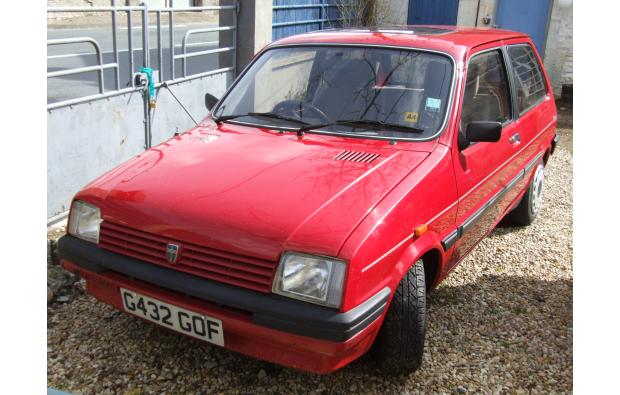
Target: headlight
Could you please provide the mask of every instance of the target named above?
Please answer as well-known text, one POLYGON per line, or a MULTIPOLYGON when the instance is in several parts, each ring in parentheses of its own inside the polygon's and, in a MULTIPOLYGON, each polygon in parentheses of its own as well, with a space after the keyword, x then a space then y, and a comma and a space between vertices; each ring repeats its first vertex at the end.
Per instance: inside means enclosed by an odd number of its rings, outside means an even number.
POLYGON ((102 222, 99 208, 83 201, 75 201, 72 205, 70 214, 68 234, 69 233, 74 236, 90 242, 99 243, 99 235, 100 223, 102 222))
POLYGON ((345 262, 332 258, 296 253, 284 253, 281 259, 275 277, 272 289, 274 293, 293 298, 331 307, 340 307, 342 294, 342 289, 346 267, 345 262))

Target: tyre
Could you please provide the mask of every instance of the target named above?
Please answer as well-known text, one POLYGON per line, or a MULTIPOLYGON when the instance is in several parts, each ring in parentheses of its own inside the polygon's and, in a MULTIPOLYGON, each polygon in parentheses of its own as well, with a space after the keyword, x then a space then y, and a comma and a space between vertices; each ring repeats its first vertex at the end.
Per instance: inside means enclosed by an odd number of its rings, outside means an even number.
POLYGON ((396 289, 391 304, 375 342, 371 354, 383 372, 392 375, 408 374, 417 370, 422 364, 426 326, 426 292, 424 268, 422 260, 418 260, 406 274, 396 289))
POLYGON ((543 200, 544 168, 544 166, 541 162, 537 167, 531 182, 521 201, 515 209, 508 214, 508 218, 511 223, 522 226, 526 226, 531 224, 534 221, 542 206, 543 200))

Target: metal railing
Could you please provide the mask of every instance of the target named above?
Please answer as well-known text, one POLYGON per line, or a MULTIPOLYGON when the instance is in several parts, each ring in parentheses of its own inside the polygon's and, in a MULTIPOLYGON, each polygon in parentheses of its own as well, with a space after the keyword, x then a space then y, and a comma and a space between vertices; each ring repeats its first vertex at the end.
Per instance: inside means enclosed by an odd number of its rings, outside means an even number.
MULTIPOLYGON (((176 55, 175 54, 174 59, 182 59, 183 78, 187 76, 187 59, 193 57, 207 55, 209 54, 233 51, 233 58, 235 57, 235 44, 228 47, 221 47, 216 49, 192 52, 190 53, 187 52, 187 43, 191 35, 213 32, 226 31, 232 31, 236 30, 236 15, 233 26, 228 26, 208 28, 188 30, 185 34, 182 41, 182 54, 176 55)), ((232 37, 235 37, 234 32, 232 37)), ((233 65, 235 64, 233 59, 233 65)))
MULTIPOLYGON (((93 37, 82 37, 48 40, 47 45, 51 46, 87 43, 94 45, 97 65, 70 68, 47 73, 47 79, 98 71, 98 94, 69 99, 47 104, 49 110, 136 91, 142 88, 136 86, 133 76, 136 71, 135 52, 133 36, 133 13, 141 13, 142 49, 142 58, 141 67, 151 67, 150 54, 151 48, 149 42, 149 14, 156 16, 157 65, 156 69, 159 73, 159 81, 155 87, 161 86, 165 82, 169 85, 214 74, 236 70, 236 55, 235 57, 238 1, 231 5, 188 7, 174 7, 173 0, 169 0, 169 7, 150 9, 146 3, 142 3, 138 6, 118 6, 115 0, 111 0, 111 6, 83 7, 48 7, 47 13, 111 13, 112 35, 112 63, 104 63, 103 52, 99 43, 93 37), (175 54, 175 49, 180 47, 175 45, 174 18, 176 12, 201 12, 204 11, 233 11, 233 23, 229 26, 220 26, 212 28, 190 30, 186 32, 181 45, 181 54, 175 54), (187 44, 189 37, 195 34, 220 31, 231 31, 233 36, 232 45, 226 47, 192 52, 188 52, 188 47, 202 43, 187 44), (187 70, 187 59, 226 51, 232 51, 231 66, 198 72, 188 75, 187 70), (119 13, 124 13, 127 17, 127 49, 128 53, 127 88, 122 88, 118 33, 119 28, 118 23, 119 13), (162 26, 162 14, 168 14, 169 41, 168 46, 169 68, 165 70, 164 50, 162 26), (106 91, 104 73, 105 69, 114 69, 114 89, 106 91), (175 62, 179 58, 182 62, 182 77, 177 77, 175 73, 175 62)), ((86 55, 81 53, 74 56, 86 55)))
POLYGON ((115 68, 118 72, 118 63, 113 63, 103 64, 103 58, 101 49, 98 43, 93 39, 89 37, 78 37, 74 38, 48 40, 47 45, 51 46, 81 43, 91 43, 95 49, 97 58, 97 66, 88 66, 56 71, 47 73, 47 78, 52 78, 70 75, 80 74, 94 71, 98 71, 99 79, 99 90, 100 94, 103 94, 105 89, 104 82, 104 75, 103 71, 108 68, 115 68))

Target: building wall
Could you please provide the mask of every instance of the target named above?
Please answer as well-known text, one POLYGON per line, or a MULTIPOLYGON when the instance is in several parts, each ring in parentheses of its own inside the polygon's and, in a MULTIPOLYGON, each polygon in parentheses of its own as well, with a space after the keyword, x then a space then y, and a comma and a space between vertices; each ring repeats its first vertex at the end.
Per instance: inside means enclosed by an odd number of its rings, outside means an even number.
POLYGON ((553 5, 545 50, 546 55, 544 60, 545 68, 549 76, 556 97, 560 96, 562 92, 562 85, 573 85, 573 13, 572 4, 567 6, 563 6, 560 1, 556 0, 553 5))
POLYGON ((460 0, 457 19, 457 26, 463 26, 491 27, 494 23, 497 0, 460 0), (485 18, 490 16, 489 24, 485 24, 485 18), (480 9, 478 12, 478 4, 480 4, 480 9), (476 21, 476 15, 478 15, 478 19, 476 21))
MULTIPOLYGON (((572 19, 573 13, 571 0, 552 0, 553 4, 546 43, 544 64, 552 85, 554 94, 557 98, 562 94, 562 85, 573 85, 573 28, 572 19)), ((465 27, 469 26, 486 27, 491 28, 495 23, 498 0, 460 0, 456 25, 465 27)), ((379 20, 381 24, 406 24, 409 0, 379 0, 379 20)))
MULTIPOLYGON (((553 0, 553 4, 546 42, 544 64, 552 85, 555 97, 559 97, 562 92, 562 85, 572 85, 573 81, 572 69, 573 65, 572 0, 553 0)), ((479 0, 460 0, 457 21, 457 25, 464 26, 492 27, 495 23, 495 16, 498 0, 480 0, 480 8, 476 22, 476 15, 479 0), (492 20, 487 26, 483 20, 487 15, 492 16, 492 20)))
MULTIPOLYGON (((562 93, 562 84, 572 85, 573 81, 573 9, 571 1, 554 0, 548 29, 544 63, 552 85, 554 95, 558 98, 562 93)), ((477 22, 476 15, 479 0, 460 0, 457 25, 464 26, 492 27, 495 22, 495 16, 498 0, 480 0, 480 9, 477 22), (488 25, 484 24, 483 17, 492 16, 492 20, 488 25)))
POLYGON ((385 25, 407 25, 407 19, 409 0, 378 0, 377 17, 378 24, 385 25))

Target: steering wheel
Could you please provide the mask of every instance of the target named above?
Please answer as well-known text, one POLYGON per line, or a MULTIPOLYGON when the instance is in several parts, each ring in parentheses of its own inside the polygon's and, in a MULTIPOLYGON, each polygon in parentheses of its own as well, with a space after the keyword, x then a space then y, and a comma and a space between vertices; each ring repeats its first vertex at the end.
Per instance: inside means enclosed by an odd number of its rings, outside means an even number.
POLYGON ((320 109, 310 103, 303 102, 299 100, 285 100, 275 105, 272 111, 274 113, 288 116, 299 119, 304 118, 314 118, 319 119, 321 123, 327 123, 331 122, 328 116, 320 109))

